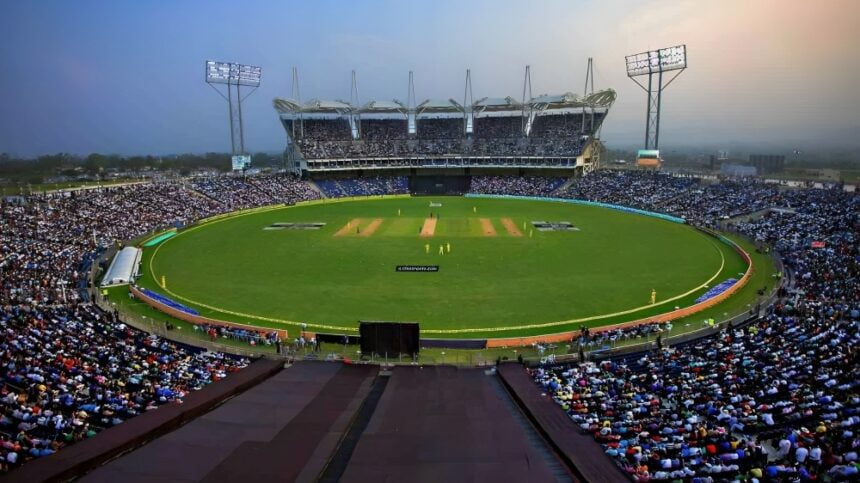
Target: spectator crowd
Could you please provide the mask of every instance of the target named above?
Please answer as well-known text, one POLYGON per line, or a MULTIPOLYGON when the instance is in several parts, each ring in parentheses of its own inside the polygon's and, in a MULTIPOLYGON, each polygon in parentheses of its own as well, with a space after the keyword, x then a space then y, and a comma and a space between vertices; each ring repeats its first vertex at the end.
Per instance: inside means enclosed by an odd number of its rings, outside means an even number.
MULTIPOLYGON (((638 172, 599 172, 568 181, 563 178, 476 176, 471 179, 471 192, 579 198, 624 205, 681 216, 693 224, 712 227, 722 224, 773 250, 784 262, 790 283, 763 317, 742 326, 724 328, 712 336, 684 344, 602 361, 544 365, 531 371, 536 383, 565 410, 579 429, 593 435, 608 455, 637 480, 856 480, 860 399, 857 349, 860 338, 860 307, 858 239, 860 196, 837 189, 788 189, 760 182, 724 180, 706 183, 690 178, 638 172), (725 220, 752 213, 756 216, 725 220)), ((249 361, 174 343, 125 325, 115 313, 105 313, 90 300, 89 275, 93 264, 107 248, 165 227, 186 225, 207 217, 239 209, 316 199, 322 195, 308 183, 291 176, 223 176, 30 196, 0 203, 0 471, 10 470, 34 458, 50 454, 162 404, 182 400, 185 395, 244 367, 249 361)), ((336 197, 409 192, 406 177, 366 177, 316 182, 325 195, 336 197)), ((213 337, 231 337, 271 345, 275 335, 208 326, 198 328, 213 337)), ((453 130, 441 119, 436 129, 428 122, 415 140, 392 137, 394 143, 434 142, 453 130)), ((327 130, 350 129, 321 122, 304 126, 309 140, 334 137, 327 130)), ((616 331, 585 335, 598 343, 631 335, 616 331)), ((387 123, 378 123, 368 130, 368 138, 386 138, 387 123)), ((632 329, 638 337, 665 329, 657 325, 632 329)), ((535 123, 536 139, 553 128, 535 123)), ((482 142, 479 137, 455 143, 482 142)))
POLYGON ((860 227, 860 196, 838 189, 785 189, 759 182, 726 180, 704 186, 686 179, 648 173, 626 172, 591 174, 569 187, 569 196, 666 212, 705 226, 715 226, 727 217, 766 210, 765 214, 728 226, 777 252, 790 274, 791 282, 764 316, 744 326, 724 328, 714 336, 675 346, 597 362, 551 364, 531 370, 534 380, 562 407, 581 430, 591 434, 614 460, 637 481, 857 481, 860 412, 860 371, 857 354, 860 318, 858 231, 860 227))
POLYGON ((295 133, 295 143, 306 160, 321 160, 380 158, 392 159, 429 156, 461 157, 467 156, 514 157, 526 156, 574 158, 580 154, 585 142, 600 122, 599 114, 594 124, 586 123, 588 130, 583 132, 582 114, 544 114, 535 116, 534 127, 528 137, 524 135, 525 118, 519 115, 502 117, 480 116, 475 118, 473 133, 466 135, 464 117, 418 118, 416 125, 416 135, 409 136, 406 119, 369 119, 359 121, 360 135, 354 140, 349 123, 345 118, 306 120, 303 128, 295 133))
MULTIPOLYGON (((320 197, 319 193, 300 180, 287 176, 222 177, 184 182, 143 184, 37 195, 0 201, 0 354, 0 472, 12 469, 31 459, 50 454, 134 416, 168 402, 181 401, 185 395, 244 367, 249 361, 166 341, 123 324, 115 313, 105 313, 91 301, 89 277, 92 265, 107 248, 164 227, 187 225, 199 219, 237 209, 275 203, 291 203, 320 197)), ((242 338, 255 336, 228 330, 217 335, 242 338)), ((271 343, 272 334, 262 334, 260 342, 271 343)))
POLYGON ((334 198, 356 196, 370 196, 392 194, 404 194, 408 193, 408 179, 402 176, 384 177, 381 176, 377 177, 348 178, 334 179, 323 179, 315 181, 317 185, 327 197, 334 198))
POLYGON ((473 176, 471 179, 470 192, 477 194, 498 194, 524 196, 551 196, 553 192, 564 184, 567 179, 559 177, 543 177, 539 176, 527 177, 499 176, 473 176))

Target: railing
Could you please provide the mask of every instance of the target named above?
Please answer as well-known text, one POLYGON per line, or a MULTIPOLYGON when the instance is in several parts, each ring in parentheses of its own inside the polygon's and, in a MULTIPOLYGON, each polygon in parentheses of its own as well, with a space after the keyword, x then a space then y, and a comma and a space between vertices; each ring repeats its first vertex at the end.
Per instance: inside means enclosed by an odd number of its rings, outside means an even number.
POLYGON ((159 336, 172 341, 213 351, 222 352, 253 358, 260 357, 264 355, 271 356, 276 355, 273 346, 260 346, 260 348, 245 347, 237 345, 223 344, 209 340, 204 332, 189 334, 182 333, 180 329, 168 330, 167 323, 129 311, 121 310, 119 306, 102 295, 97 291, 93 291, 93 299, 95 304, 108 313, 117 312, 121 321, 126 324, 139 330, 159 336))

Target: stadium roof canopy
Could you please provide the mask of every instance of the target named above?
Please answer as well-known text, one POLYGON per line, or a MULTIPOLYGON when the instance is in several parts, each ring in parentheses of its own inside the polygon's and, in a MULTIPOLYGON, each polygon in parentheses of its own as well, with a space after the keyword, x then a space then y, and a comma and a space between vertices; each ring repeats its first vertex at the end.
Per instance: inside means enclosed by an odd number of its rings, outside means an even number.
MULTIPOLYGON (((292 99, 274 98, 273 105, 280 114, 312 113, 327 114, 344 114, 352 112, 371 113, 408 113, 408 107, 398 100, 384 101, 371 101, 358 108, 343 100, 328 100, 312 99, 304 104, 292 99)), ((545 94, 532 98, 528 105, 538 110, 588 107, 593 108, 610 108, 616 99, 616 92, 610 88, 581 97, 571 92, 553 95, 545 94)), ((524 106, 511 96, 501 97, 484 97, 473 103, 471 107, 476 113, 514 111, 521 110, 524 106)), ((465 111, 464 107, 453 99, 426 99, 415 108, 416 114, 449 113, 461 113, 465 111)))
POLYGON ((396 99, 391 101, 371 101, 367 103, 359 109, 359 112, 366 113, 404 113, 408 112, 408 108, 396 99))
POLYGON ((432 113, 440 113, 463 112, 464 110, 461 104, 452 99, 442 100, 437 99, 435 100, 428 99, 419 104, 416 108, 416 113, 421 113, 425 112, 432 113))
POLYGON ((275 98, 273 101, 273 105, 276 110, 280 113, 291 113, 300 112, 302 108, 301 103, 295 100, 291 99, 275 98))
POLYGON ((478 113, 486 111, 501 111, 522 110, 522 104, 510 96, 502 98, 498 98, 484 97, 473 103, 472 107, 475 112, 478 113))
POLYGON ((341 114, 350 112, 354 110, 353 106, 347 102, 339 100, 327 100, 313 99, 303 104, 291 99, 275 98, 273 104, 276 110, 283 114, 292 114, 301 112, 306 113, 337 113, 341 114))
POLYGON ((302 108, 302 112, 312 113, 319 112, 331 112, 344 113, 351 112, 355 108, 347 102, 339 100, 327 100, 313 99, 305 103, 302 108))
POLYGON ((530 103, 532 107, 539 109, 553 109, 575 107, 610 107, 615 100, 616 96, 615 90, 610 89, 593 93, 583 98, 571 92, 555 95, 551 95, 545 94, 531 99, 530 103))
POLYGON ((616 99, 617 96, 615 91, 612 89, 606 89, 596 92, 592 93, 585 98, 585 102, 596 107, 608 107, 612 105, 616 99))

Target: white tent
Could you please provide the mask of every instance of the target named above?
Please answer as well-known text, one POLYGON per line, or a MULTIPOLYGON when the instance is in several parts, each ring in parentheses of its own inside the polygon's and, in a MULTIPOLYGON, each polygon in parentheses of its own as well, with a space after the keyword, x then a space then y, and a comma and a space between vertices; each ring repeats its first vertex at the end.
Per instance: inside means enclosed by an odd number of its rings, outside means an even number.
POLYGON ((137 274, 142 252, 139 248, 131 247, 123 247, 115 256, 107 272, 101 282, 101 286, 107 286, 131 283, 135 275, 137 274))

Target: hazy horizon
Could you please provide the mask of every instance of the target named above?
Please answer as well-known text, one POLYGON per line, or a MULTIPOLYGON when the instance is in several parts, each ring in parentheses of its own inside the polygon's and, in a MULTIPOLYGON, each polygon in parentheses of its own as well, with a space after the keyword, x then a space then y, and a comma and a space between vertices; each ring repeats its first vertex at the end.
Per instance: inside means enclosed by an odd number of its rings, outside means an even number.
POLYGON ((208 58, 263 66, 263 86, 244 103, 246 146, 250 152, 283 150, 284 134, 271 103, 273 98, 289 96, 291 66, 298 66, 303 101, 312 98, 349 98, 350 70, 357 70, 360 101, 406 99, 407 71, 414 70, 417 101, 440 97, 462 99, 466 67, 472 69, 474 97, 521 97, 524 65, 531 64, 533 93, 582 92, 588 56, 595 58, 595 89, 614 88, 619 94, 601 135, 611 147, 636 146, 644 138, 645 93, 625 76, 624 55, 684 43, 689 47, 689 68, 665 91, 660 149, 744 145, 781 149, 831 147, 838 149, 860 149, 860 92, 854 85, 860 69, 860 32, 860 2, 846 0, 723 2, 676 1, 535 2, 527 6, 513 1, 355 2, 218 2, 20 2, 6 5, 0 21, 0 50, 6 62, 0 90, 6 97, 0 109, 0 151, 23 157, 58 152, 80 153, 157 154, 229 151, 227 104, 203 82, 203 62, 208 58))

